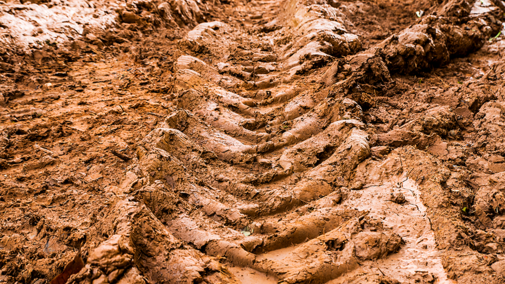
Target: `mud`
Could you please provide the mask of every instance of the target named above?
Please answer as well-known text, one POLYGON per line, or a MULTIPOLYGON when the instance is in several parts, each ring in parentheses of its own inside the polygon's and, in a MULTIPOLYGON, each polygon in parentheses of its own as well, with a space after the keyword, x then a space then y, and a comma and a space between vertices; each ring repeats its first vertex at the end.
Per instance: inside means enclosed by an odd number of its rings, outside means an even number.
POLYGON ((505 79, 504 2, 455 0, 433 1, 237 0, 103 1, 7 1, 0 4, 0 283, 332 283, 503 283, 505 279, 505 158, 504 143, 505 79))

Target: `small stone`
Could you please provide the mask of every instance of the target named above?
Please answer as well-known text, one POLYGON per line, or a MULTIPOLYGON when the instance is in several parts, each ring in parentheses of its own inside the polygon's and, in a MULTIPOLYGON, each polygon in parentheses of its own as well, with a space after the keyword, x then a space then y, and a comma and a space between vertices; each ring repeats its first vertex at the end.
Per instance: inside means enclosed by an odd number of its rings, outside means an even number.
POLYGON ((39 27, 39 28, 34 29, 32 32, 32 36, 38 36, 38 35, 43 33, 43 29, 39 27))
POLYGON ((403 204, 407 201, 404 194, 400 192, 398 193, 391 193, 391 201, 397 204, 403 204))
POLYGON ((124 12, 122 15, 122 21, 125 23, 136 23, 140 22, 141 18, 137 15, 131 12, 124 12))
POLYGON ((363 189, 364 183, 360 181, 357 181, 353 183, 349 188, 351 190, 359 190, 363 189))

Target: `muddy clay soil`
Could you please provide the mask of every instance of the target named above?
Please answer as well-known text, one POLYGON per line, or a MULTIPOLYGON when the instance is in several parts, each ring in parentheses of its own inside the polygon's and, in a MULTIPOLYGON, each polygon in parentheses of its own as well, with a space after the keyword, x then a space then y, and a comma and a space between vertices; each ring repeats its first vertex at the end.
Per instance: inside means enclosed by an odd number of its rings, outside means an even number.
POLYGON ((75 283, 252 283, 257 284, 280 283, 505 283, 505 23, 505 3, 500 0, 362 0, 180 0, 110 1, 56 0, 16 1, 0 1, 0 283, 54 284, 75 283))

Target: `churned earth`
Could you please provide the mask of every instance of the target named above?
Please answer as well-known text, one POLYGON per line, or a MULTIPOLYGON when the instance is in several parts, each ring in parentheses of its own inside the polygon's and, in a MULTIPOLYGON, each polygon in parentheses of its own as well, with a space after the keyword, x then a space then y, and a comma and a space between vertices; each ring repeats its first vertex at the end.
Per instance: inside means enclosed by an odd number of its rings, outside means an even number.
POLYGON ((122 283, 488 283, 505 283, 505 44, 505 3, 500 0, 351 1, 347 0, 201 0, 92 1, 74 0, 0 1, 0 283, 122 283))

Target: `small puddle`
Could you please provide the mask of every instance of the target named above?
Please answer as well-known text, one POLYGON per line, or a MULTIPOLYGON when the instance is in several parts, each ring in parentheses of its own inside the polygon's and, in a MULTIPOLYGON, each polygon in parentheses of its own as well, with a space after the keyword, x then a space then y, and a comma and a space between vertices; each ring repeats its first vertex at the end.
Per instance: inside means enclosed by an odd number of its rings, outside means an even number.
POLYGON ((264 258, 276 261, 280 261, 282 260, 290 254, 296 247, 297 246, 291 246, 293 247, 289 247, 267 252, 258 256, 260 260, 261 259, 264 258))
POLYGON ((446 283, 456 283, 448 278, 442 264, 439 252, 436 248, 435 238, 434 233, 431 229, 430 222, 426 214, 426 208, 420 198, 420 192, 415 181, 409 179, 401 184, 403 184, 401 188, 395 188, 395 192, 400 192, 404 194, 407 201, 401 205, 390 201, 390 197, 391 189, 395 187, 394 183, 389 183, 379 186, 372 186, 358 192, 354 192, 344 204, 361 210, 370 210, 370 216, 377 219, 381 219, 386 226, 392 228, 394 232, 401 236, 405 242, 400 251, 385 258, 369 263, 373 267, 379 267, 384 274, 401 282, 408 280, 407 276, 420 272, 428 272, 433 274, 437 279, 435 283, 439 284, 446 283))

